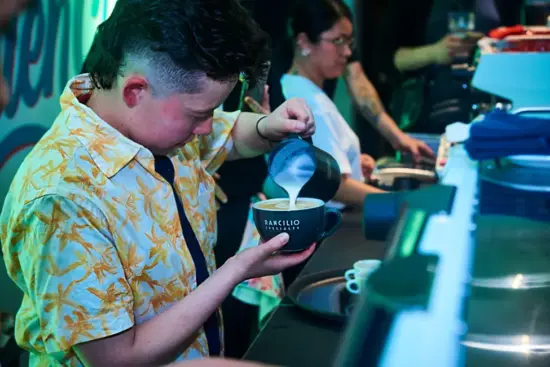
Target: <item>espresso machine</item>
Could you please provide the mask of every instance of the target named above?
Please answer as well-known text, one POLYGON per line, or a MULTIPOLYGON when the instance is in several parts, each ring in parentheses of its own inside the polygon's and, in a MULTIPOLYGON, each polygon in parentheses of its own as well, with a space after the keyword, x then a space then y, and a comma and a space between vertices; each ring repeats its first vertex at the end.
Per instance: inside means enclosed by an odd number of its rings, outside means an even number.
MULTIPOLYGON (((483 119, 483 114, 469 124, 450 127, 441 138, 436 165, 439 183, 413 194, 397 196, 383 218, 373 209, 376 204, 366 199, 365 230, 386 238, 389 250, 380 269, 371 276, 349 322, 335 366, 379 366, 390 367, 413 366, 443 367, 476 366, 550 366, 550 156, 509 156, 504 158, 478 161, 472 159, 458 135, 468 136, 469 127, 483 119), (376 213, 377 217, 371 218, 368 213, 376 213), (385 227, 385 233, 375 233, 385 227)), ((480 56, 472 82, 474 87, 484 92, 510 101, 509 114, 550 118, 550 74, 549 29, 545 27, 527 27, 526 34, 509 36, 499 40, 487 38, 480 41, 480 56)))

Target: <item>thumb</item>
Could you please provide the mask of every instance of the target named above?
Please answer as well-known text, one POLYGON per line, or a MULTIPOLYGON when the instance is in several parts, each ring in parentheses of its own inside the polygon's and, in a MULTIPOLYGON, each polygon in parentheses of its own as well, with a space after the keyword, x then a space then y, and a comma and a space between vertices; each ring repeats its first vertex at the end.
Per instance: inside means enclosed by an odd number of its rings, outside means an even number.
POLYGON ((275 252, 279 251, 282 248, 288 243, 289 239, 290 238, 288 233, 282 233, 264 243, 259 246, 261 248, 265 251, 268 256, 275 252))

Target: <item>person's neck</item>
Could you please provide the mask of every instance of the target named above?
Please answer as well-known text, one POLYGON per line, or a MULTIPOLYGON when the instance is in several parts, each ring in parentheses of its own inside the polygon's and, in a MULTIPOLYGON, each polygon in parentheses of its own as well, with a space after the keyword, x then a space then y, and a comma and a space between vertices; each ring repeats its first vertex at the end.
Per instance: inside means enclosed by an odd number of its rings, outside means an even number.
POLYGON ((95 114, 126 137, 129 137, 128 130, 123 118, 116 111, 121 109, 116 108, 113 104, 114 99, 109 95, 109 91, 99 90, 95 90, 86 104, 95 114))
POLYGON ((288 72, 288 74, 293 75, 298 75, 304 77, 308 79, 318 86, 318 87, 322 89, 324 84, 325 79, 317 72, 313 69, 311 65, 296 58, 293 62, 292 66, 288 72))

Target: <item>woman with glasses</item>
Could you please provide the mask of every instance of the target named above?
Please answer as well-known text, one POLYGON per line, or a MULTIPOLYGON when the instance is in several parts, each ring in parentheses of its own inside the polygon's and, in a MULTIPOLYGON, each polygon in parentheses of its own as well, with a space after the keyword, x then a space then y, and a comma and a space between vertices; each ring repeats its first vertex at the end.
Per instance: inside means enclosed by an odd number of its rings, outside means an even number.
POLYGON ((374 161, 369 156, 361 154, 359 139, 345 120, 334 103, 323 90, 325 80, 335 79, 343 75, 352 52, 354 38, 351 12, 342 0, 321 0, 319 1, 301 1, 296 5, 291 24, 295 42, 294 58, 291 68, 281 79, 283 93, 286 99, 295 97, 305 99, 312 111, 316 124, 316 131, 312 138, 314 145, 332 155, 339 164, 342 175, 341 184, 332 204, 337 207, 352 206, 361 206, 366 194, 383 192, 363 182, 374 167, 374 161))
MULTIPOLYGON (((360 136, 363 151, 369 151, 379 156, 379 144, 381 136, 388 141, 394 149, 410 155, 417 161, 433 157, 433 152, 424 142, 406 134, 399 128, 387 112, 375 88, 365 73, 356 51, 349 58, 343 78, 347 88, 354 107, 360 116, 360 124, 354 127, 360 136), (365 131, 370 131, 371 137, 365 137, 365 131), (375 130, 369 130, 367 125, 372 126, 375 130), (372 140, 373 144, 369 144, 372 140)), ((269 101, 266 105, 258 103, 250 106, 255 112, 264 113, 272 108, 278 107, 284 99, 280 83, 281 76, 287 72, 292 62, 294 54, 294 42, 287 28, 288 19, 292 16, 296 0, 278 0, 275 7, 273 2, 258 0, 246 0, 244 4, 253 4, 253 16, 263 30, 270 35, 272 48, 271 69, 268 76, 269 92, 269 101)), ((327 79, 324 84, 323 89, 330 98, 334 100, 337 83, 337 79, 327 79)), ((309 6, 314 7, 319 0, 311 0, 309 6)), ((343 0, 347 5, 354 2, 351 0, 343 0)), ((359 6, 364 2, 356 2, 359 6)), ((368 1, 369 5, 373 1, 368 1)))

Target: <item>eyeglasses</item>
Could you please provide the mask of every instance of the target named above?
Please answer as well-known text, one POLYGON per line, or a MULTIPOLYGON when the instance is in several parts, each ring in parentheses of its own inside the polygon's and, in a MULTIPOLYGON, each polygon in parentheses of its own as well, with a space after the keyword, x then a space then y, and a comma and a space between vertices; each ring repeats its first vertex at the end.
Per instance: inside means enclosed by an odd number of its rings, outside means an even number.
POLYGON ((347 46, 351 49, 353 49, 355 45, 355 40, 353 37, 349 37, 341 36, 341 37, 329 39, 330 38, 321 38, 321 41, 329 42, 336 46, 337 47, 342 47, 347 46))

